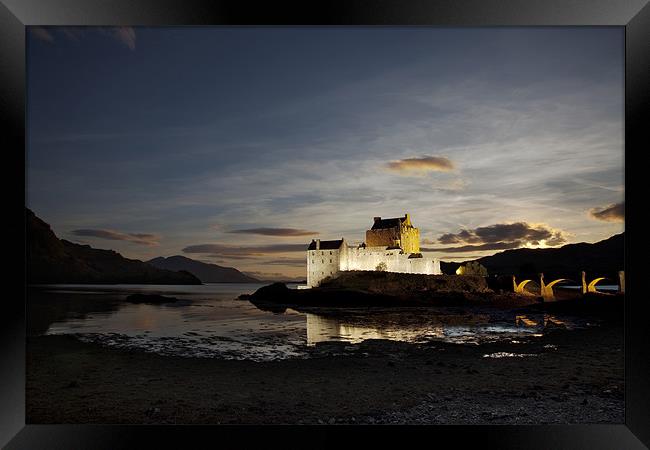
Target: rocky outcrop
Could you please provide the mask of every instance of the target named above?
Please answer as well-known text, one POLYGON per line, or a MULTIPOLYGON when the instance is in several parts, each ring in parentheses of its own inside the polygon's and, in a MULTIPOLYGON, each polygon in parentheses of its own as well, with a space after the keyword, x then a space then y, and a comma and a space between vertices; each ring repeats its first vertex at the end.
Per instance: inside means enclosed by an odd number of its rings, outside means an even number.
POLYGON ((378 293, 397 296, 408 295, 419 292, 455 292, 476 293, 489 291, 488 285, 484 277, 473 275, 462 276, 446 275, 434 275, 364 271, 347 271, 341 273, 335 278, 322 282, 321 287, 327 289, 340 288, 360 290, 372 293, 378 293))
POLYGON ((290 306, 295 309, 306 307, 349 307, 426 306, 471 306, 520 307, 538 302, 538 298, 518 296, 510 293, 498 294, 489 289, 485 278, 476 276, 461 276, 406 274, 367 271, 369 272, 343 272, 339 277, 325 282, 317 288, 301 290, 288 289, 283 283, 275 283, 258 289, 254 294, 240 296, 262 309, 281 312, 282 307, 290 306))

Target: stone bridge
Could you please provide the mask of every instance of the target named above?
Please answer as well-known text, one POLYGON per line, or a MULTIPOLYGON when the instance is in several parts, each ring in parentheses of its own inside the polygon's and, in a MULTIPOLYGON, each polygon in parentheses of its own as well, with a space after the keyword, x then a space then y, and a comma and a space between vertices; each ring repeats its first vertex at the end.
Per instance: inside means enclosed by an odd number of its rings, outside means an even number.
MULTIPOLYGON (((547 284, 544 281, 544 274, 540 273, 540 295, 546 300, 554 300, 553 286, 562 281, 573 281, 571 280, 562 278, 554 280, 547 284)), ((591 293, 598 293, 596 286, 600 281, 608 279, 605 277, 599 277, 595 278, 588 283, 586 281, 586 275, 585 271, 581 271, 581 290, 582 294, 591 293)), ((513 274, 513 291, 518 294, 525 295, 535 295, 525 290, 525 286, 533 280, 527 279, 517 283, 515 276, 513 274)), ((624 271, 619 271, 619 293, 625 293, 625 282, 624 271)))

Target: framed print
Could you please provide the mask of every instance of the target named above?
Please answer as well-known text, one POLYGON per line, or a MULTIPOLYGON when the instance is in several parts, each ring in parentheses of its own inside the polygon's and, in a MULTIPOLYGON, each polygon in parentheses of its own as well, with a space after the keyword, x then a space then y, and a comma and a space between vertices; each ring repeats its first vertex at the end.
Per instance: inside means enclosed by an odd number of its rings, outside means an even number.
POLYGON ((650 9, 646 2, 412 1, 247 4, 239 2, 3 1, 1 12, 3 147, 20 188, 10 190, 11 244, 15 244, 3 313, 1 444, 7 448, 74 448, 193 447, 204 441, 247 446, 256 438, 335 444, 353 434, 371 442, 419 439, 465 446, 488 445, 495 448, 648 448, 648 331, 644 321, 642 234, 637 222, 644 200, 638 200, 647 128, 641 118, 649 107, 650 9))

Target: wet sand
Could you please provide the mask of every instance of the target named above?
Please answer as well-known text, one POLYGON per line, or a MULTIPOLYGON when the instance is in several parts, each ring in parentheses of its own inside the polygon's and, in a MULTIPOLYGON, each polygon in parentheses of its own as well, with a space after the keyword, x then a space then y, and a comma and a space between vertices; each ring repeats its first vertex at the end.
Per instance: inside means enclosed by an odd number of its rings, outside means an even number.
POLYGON ((411 344, 388 341, 367 341, 361 344, 323 343, 315 347, 311 358, 261 362, 162 356, 137 350, 121 350, 79 341, 71 336, 28 336, 27 348, 26 420, 28 424, 46 423, 163 424, 379 424, 383 423, 454 424, 624 423, 623 328, 621 323, 606 324, 577 331, 548 330, 543 337, 528 337, 516 343, 505 342, 476 345, 439 343, 411 344), (539 356, 492 358, 482 355, 501 353, 535 354, 539 356))

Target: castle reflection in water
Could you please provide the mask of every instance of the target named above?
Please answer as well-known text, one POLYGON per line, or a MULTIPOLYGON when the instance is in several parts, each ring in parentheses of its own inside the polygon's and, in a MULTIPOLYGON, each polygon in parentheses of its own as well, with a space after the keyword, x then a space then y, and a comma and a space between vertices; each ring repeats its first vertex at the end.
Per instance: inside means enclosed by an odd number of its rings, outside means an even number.
POLYGON ((313 345, 319 342, 325 342, 335 340, 342 340, 351 343, 358 343, 370 339, 381 339, 412 342, 420 340, 426 337, 432 337, 444 338, 444 331, 442 325, 429 326, 426 330, 420 329, 391 329, 378 326, 362 326, 354 324, 343 323, 338 319, 324 317, 313 314, 306 314, 307 326, 307 345, 313 345))
POLYGON ((516 315, 513 320, 502 322, 493 323, 485 315, 480 318, 475 317, 471 324, 437 323, 423 323, 418 325, 412 324, 408 326, 394 324, 382 324, 376 321, 369 323, 355 323, 339 318, 333 318, 307 313, 306 318, 307 344, 311 346, 322 342, 341 341, 353 344, 372 339, 377 339, 408 342, 424 342, 430 340, 440 340, 450 342, 459 342, 478 341, 498 335, 524 335, 541 336, 544 331, 550 327, 561 327, 572 328, 573 324, 569 323, 549 314, 529 315, 516 315))

